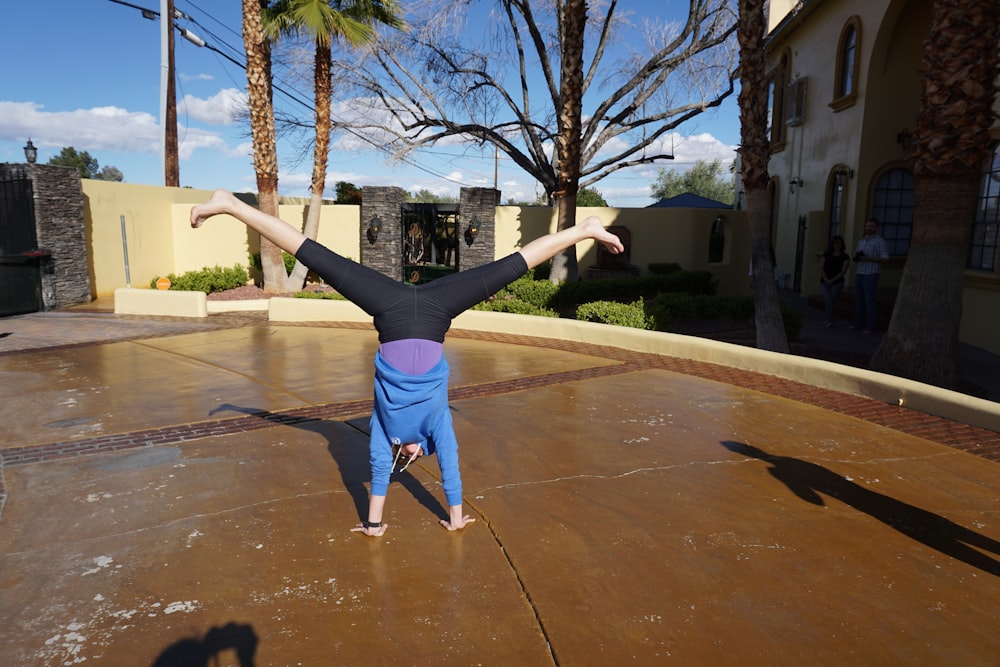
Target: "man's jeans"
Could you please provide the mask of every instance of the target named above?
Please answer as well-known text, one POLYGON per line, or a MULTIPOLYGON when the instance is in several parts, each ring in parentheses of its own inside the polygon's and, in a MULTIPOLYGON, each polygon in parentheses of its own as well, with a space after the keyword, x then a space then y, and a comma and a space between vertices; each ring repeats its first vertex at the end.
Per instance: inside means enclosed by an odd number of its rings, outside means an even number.
POLYGON ((876 297, 879 280, 879 273, 865 275, 856 275, 855 294, 855 315, 854 328, 871 331, 875 331, 877 322, 877 308, 876 297))

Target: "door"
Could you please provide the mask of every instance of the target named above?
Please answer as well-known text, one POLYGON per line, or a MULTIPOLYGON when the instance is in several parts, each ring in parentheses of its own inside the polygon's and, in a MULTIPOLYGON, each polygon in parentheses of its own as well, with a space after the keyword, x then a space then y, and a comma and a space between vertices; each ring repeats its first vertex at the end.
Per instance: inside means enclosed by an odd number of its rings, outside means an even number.
POLYGON ((0 317, 43 310, 41 283, 41 263, 47 255, 38 250, 34 216, 32 183, 26 177, 0 181, 0 317))

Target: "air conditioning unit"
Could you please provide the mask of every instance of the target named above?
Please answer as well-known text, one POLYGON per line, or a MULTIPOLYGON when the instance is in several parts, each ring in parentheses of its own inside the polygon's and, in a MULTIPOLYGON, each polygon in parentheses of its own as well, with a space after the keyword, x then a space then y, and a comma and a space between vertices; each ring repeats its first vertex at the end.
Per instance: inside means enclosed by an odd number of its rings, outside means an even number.
POLYGON ((786 97, 786 125, 791 126, 799 126, 805 121, 807 77, 801 77, 791 81, 788 85, 788 89, 786 97))

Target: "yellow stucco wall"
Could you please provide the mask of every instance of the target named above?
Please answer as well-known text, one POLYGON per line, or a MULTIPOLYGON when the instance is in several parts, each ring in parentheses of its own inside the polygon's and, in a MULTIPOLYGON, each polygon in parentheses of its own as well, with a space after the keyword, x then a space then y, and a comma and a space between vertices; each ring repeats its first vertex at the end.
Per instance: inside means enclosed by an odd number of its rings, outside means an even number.
MULTIPOLYGON (((617 225, 626 227, 631 234, 631 262, 643 274, 648 273, 649 263, 676 262, 685 269, 713 271, 719 282, 718 294, 749 294, 747 274, 750 258, 749 232, 744 212, 725 209, 692 209, 658 208, 629 209, 580 207, 577 212, 577 222, 595 214, 606 226, 617 225), (723 263, 709 263, 709 239, 712 223, 719 215, 724 216, 726 237, 723 263)), ((532 239, 556 229, 556 215, 554 210, 546 207, 525 207, 497 206, 496 255, 500 257, 514 251, 532 239)), ((583 242, 576 247, 580 274, 584 275, 587 267, 595 264, 598 259, 594 242, 583 242)))
MULTIPOLYGON (((258 251, 259 241, 241 222, 221 215, 195 231, 189 227, 190 207, 209 198, 209 191, 83 180, 95 296, 109 296, 126 284, 121 218, 124 214, 131 287, 146 288, 154 277, 218 266, 247 265, 249 253, 258 251)), ((732 210, 579 208, 578 220, 596 214, 607 225, 624 225, 631 233, 631 262, 644 274, 652 262, 676 262, 686 269, 708 269, 718 276, 720 294, 748 294, 746 273, 749 262, 749 240, 744 213, 732 210), (707 258, 712 221, 720 214, 725 217, 726 247, 724 262, 710 264, 707 258)), ((497 207, 495 256, 502 257, 555 228, 556 220, 553 209, 542 207, 505 207, 497 207)), ((355 261, 360 258, 359 206, 332 205, 323 207, 318 242, 355 261)), ((306 212, 304 204, 282 204, 280 217, 300 229, 306 212)), ((578 245, 578 259, 581 275, 596 262, 596 248, 592 241, 578 245)))
MULTIPOLYGON (((116 288, 127 287, 122 219, 124 215, 124 240, 127 244, 130 287, 147 288, 153 278, 173 273, 178 275, 189 271, 218 266, 249 265, 249 254, 259 250, 259 239, 240 222, 227 216, 219 216, 195 231, 189 226, 190 207, 209 199, 211 191, 138 185, 84 179, 85 217, 92 262, 91 273, 94 296, 111 296, 116 288)), ((355 259, 360 258, 359 206, 324 206, 321 218, 318 240, 342 255, 355 259)), ((300 203, 280 206, 281 218, 301 229, 306 207, 300 203)))

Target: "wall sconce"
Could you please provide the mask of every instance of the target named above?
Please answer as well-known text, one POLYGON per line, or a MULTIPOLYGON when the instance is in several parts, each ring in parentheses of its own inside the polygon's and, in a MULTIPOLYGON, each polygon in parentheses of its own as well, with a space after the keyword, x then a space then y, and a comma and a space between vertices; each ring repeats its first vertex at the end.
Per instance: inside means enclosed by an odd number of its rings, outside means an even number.
POLYGON ((371 220, 367 232, 367 237, 371 245, 374 245, 377 240, 377 238, 382 229, 382 223, 379 216, 375 215, 371 220))
POLYGON ((897 134, 896 141, 904 151, 908 151, 912 147, 913 135, 909 130, 903 129, 897 134))
POLYGON ((796 192, 796 188, 800 188, 804 187, 804 181, 800 178, 794 178, 789 181, 789 190, 792 195, 796 192))
POLYGON ((464 233, 464 237, 467 245, 471 246, 473 243, 479 232, 479 223, 477 217, 474 215, 464 233))
POLYGON ((37 148, 33 144, 30 138, 29 138, 26 145, 23 147, 25 158, 29 164, 35 164, 37 157, 37 148))
POLYGON ((835 182, 838 187, 843 188, 846 184, 846 180, 854 178, 854 173, 853 169, 847 168, 845 169, 840 169, 834 173, 835 182))

